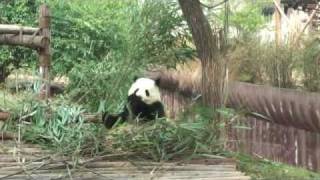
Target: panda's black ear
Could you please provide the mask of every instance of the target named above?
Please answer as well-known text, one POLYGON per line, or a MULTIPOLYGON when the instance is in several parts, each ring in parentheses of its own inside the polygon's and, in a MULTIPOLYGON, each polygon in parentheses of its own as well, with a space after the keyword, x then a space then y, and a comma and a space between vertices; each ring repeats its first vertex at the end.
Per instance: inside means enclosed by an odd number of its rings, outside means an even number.
POLYGON ((133 79, 134 83, 138 78, 138 76, 135 75, 133 79))
POLYGON ((160 87, 160 79, 159 76, 156 80, 155 78, 155 82, 156 86, 160 87))

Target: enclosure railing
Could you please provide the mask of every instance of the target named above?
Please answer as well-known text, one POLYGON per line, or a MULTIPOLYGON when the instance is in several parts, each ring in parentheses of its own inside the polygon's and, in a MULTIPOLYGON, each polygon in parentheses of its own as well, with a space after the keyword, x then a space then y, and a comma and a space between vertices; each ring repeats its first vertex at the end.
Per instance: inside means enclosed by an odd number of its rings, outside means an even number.
MULTIPOLYGON (((248 153, 254 156, 266 158, 276 161, 320 171, 320 95, 316 93, 310 93, 294 90, 277 88, 237 82, 233 82, 229 84, 227 106, 234 108, 244 108, 249 111, 251 115, 240 119, 231 125, 227 132, 228 136, 227 148, 234 151, 248 153)), ((197 84, 180 85, 177 77, 171 76, 167 73, 152 72, 154 73, 149 73, 150 77, 160 76, 161 80, 162 97, 170 116, 174 116, 190 104, 197 91, 197 84)))

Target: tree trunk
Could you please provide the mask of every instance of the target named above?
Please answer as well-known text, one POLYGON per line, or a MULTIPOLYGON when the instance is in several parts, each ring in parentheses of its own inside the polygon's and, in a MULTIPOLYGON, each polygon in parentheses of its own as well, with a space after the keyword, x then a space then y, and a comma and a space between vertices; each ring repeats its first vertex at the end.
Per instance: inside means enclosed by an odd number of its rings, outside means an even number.
POLYGON ((201 60, 202 72, 202 82, 201 89, 202 97, 204 104, 214 106, 212 107, 218 108, 223 105, 223 97, 224 77, 225 71, 221 59, 218 52, 218 39, 215 35, 214 36, 209 23, 207 19, 203 13, 199 0, 179 0, 180 5, 184 16, 187 22, 191 32, 196 48, 198 55, 201 60))

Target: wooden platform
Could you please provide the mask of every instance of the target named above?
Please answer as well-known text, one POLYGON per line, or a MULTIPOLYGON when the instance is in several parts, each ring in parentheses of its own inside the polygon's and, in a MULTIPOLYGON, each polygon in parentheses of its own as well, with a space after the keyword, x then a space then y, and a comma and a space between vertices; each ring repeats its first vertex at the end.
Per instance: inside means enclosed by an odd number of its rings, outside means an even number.
POLYGON ((176 162, 168 163, 133 161, 129 161, 111 160, 109 157, 114 155, 107 155, 91 159, 83 159, 79 161, 78 166, 74 167, 71 161, 66 158, 56 157, 52 156, 50 152, 42 150, 38 146, 26 144, 18 145, 13 142, 0 142, 0 180, 3 179, 9 180, 14 179, 34 179, 38 180, 61 179, 86 180, 102 180, 106 179, 123 180, 133 179, 138 180, 152 179, 159 180, 171 179, 172 180, 186 179, 209 180, 247 180, 251 178, 236 170, 235 162, 227 159, 214 159, 189 162, 176 162))

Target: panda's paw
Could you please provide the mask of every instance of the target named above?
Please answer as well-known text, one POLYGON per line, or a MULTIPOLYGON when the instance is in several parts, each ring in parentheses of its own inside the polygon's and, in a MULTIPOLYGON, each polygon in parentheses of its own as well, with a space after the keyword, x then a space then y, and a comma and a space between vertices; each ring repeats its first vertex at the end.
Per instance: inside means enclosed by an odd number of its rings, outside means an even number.
POLYGON ((106 113, 103 113, 102 117, 102 121, 103 123, 106 128, 111 129, 116 122, 118 118, 118 116, 116 115, 112 115, 105 112, 106 113))

